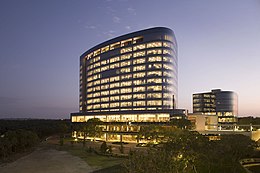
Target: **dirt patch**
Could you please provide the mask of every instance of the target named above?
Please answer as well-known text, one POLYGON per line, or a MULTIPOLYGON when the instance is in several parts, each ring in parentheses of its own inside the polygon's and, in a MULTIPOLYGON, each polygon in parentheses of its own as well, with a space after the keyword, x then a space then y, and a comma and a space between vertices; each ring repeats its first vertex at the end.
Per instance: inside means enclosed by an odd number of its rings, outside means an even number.
POLYGON ((52 173, 89 173, 93 171, 91 167, 84 161, 80 158, 72 155, 65 151, 60 151, 53 149, 49 149, 39 148, 30 154, 17 160, 14 162, 1 165, 0 166, 1 173, 47 173, 45 172, 52 173))

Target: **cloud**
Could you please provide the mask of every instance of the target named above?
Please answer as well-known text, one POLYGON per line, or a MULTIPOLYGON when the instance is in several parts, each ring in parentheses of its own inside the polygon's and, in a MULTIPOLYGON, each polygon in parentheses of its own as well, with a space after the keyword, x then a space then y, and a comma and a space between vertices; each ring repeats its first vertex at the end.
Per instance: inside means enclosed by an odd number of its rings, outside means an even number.
POLYGON ((104 35, 110 38, 115 36, 115 31, 114 30, 110 30, 107 32, 103 32, 104 35))
POLYGON ((113 22, 116 23, 120 23, 121 19, 119 17, 115 16, 113 18, 113 22))
POLYGON ((96 29, 97 27, 93 25, 89 25, 91 26, 85 26, 86 29, 96 29))
POLYGON ((125 26, 126 31, 127 30, 131 30, 131 26, 125 26))
POLYGON ((130 7, 128 8, 127 9, 128 13, 133 14, 131 15, 136 15, 137 14, 135 9, 130 7))

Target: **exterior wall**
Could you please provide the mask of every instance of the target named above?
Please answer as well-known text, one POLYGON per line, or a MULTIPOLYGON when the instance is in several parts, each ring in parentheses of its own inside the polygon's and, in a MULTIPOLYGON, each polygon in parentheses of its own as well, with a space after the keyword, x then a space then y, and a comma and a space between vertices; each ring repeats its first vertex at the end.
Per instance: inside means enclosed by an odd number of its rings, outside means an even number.
POLYGON ((214 130, 218 130, 218 117, 216 115, 212 115, 196 114, 189 114, 188 116, 188 120, 190 120, 194 127, 194 130, 199 131, 214 130))
POLYGON ((84 113, 91 112, 122 111, 147 110, 162 110, 173 109, 177 103, 177 45, 173 31, 167 28, 152 28, 145 30, 136 32, 113 39, 103 43, 85 52, 80 58, 80 112, 84 113))

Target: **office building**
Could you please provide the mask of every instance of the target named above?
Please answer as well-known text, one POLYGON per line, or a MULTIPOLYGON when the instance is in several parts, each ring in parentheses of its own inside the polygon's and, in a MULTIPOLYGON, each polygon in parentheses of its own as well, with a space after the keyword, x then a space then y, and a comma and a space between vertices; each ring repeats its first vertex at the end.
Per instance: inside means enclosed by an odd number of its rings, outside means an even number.
POLYGON ((178 81, 177 43, 173 31, 167 28, 161 27, 157 27, 135 32, 118 37, 102 43, 88 50, 80 56, 80 89, 79 112, 70 114, 72 122, 85 122, 91 118, 98 118, 104 122, 164 122, 169 121, 170 117, 176 115, 173 113, 177 103, 178 81))
POLYGON ((200 113, 208 115, 217 115, 218 119, 218 123, 229 124, 231 124, 237 122, 238 108, 237 109, 238 101, 237 95, 235 92, 229 91, 222 91, 219 89, 215 89, 210 92, 200 93, 193 94, 193 113, 200 113))

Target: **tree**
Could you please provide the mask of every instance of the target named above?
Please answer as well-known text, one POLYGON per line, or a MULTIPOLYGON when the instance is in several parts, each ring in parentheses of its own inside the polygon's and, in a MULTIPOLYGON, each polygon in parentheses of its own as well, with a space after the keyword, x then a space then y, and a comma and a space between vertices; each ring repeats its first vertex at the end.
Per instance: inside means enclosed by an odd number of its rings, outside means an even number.
POLYGON ((90 136, 94 138, 94 142, 96 136, 101 134, 102 130, 102 129, 98 126, 102 124, 102 121, 101 120, 97 118, 92 118, 94 119, 89 119, 87 122, 82 125, 82 129, 81 129, 83 132, 83 145, 85 148, 85 144, 86 142, 87 136, 90 136))

